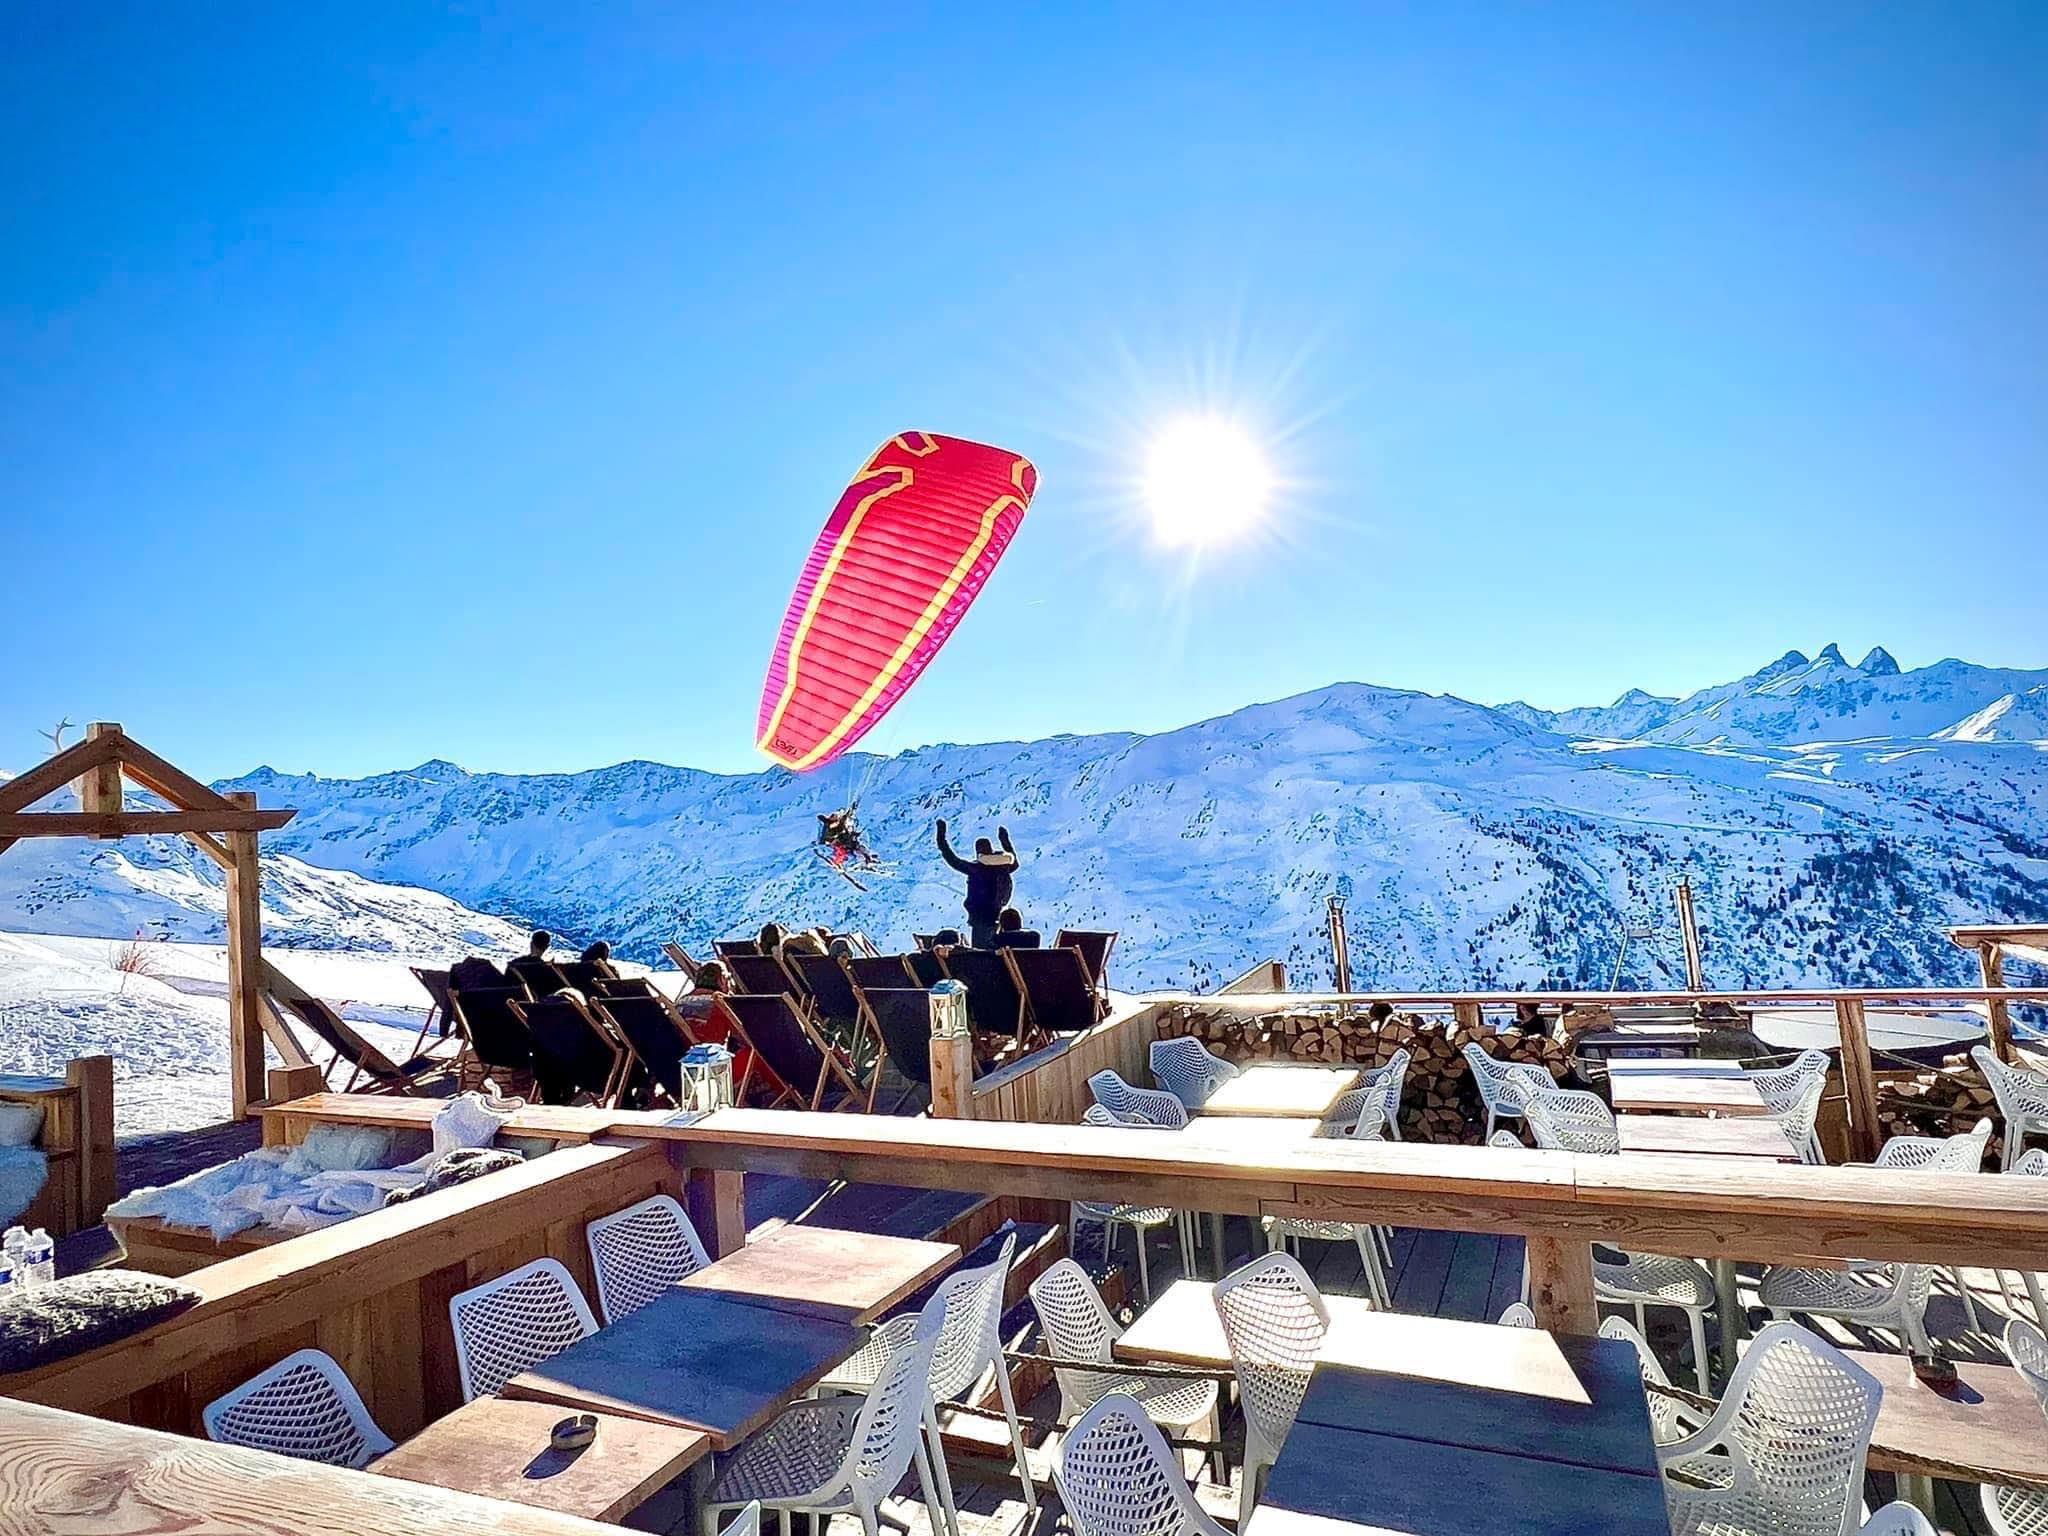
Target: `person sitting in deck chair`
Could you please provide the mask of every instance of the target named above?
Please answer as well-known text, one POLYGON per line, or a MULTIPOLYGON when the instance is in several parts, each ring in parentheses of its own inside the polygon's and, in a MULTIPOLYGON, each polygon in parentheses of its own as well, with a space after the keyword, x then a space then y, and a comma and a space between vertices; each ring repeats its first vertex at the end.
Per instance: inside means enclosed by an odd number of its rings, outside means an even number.
POLYGON ((612 961, 612 947, 608 941, 598 940, 587 947, 580 956, 579 963, 592 968, 593 974, 604 979, 619 980, 619 974, 612 961))
POLYGON ((1024 928, 1022 916, 1015 907, 1004 907, 997 918, 997 929, 993 941, 993 948, 1042 948, 1042 937, 1037 930, 1024 928))
POLYGON ((535 930, 531 937, 528 954, 508 962, 507 971, 512 978, 526 984, 536 997, 549 995, 563 984, 561 976, 546 959, 546 955, 553 942, 553 935, 547 930, 535 930))
POLYGON ((956 855, 948 840, 947 822, 941 817, 936 824, 937 847, 948 865, 968 878, 964 906, 968 917, 972 947, 993 948, 999 915, 1011 900, 1019 860, 1006 827, 998 827, 1001 852, 985 837, 976 840, 975 857, 971 862, 956 855))

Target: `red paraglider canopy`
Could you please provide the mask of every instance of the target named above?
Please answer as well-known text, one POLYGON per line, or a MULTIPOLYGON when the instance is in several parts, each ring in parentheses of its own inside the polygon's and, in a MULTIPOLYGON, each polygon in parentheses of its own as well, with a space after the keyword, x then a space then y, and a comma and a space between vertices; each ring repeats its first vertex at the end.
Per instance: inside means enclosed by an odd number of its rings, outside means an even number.
POLYGON ((807 560, 789 605, 768 672, 758 716, 758 745, 792 770, 819 767, 851 747, 889 711, 930 662, 973 602, 1015 533, 1036 488, 1037 472, 1029 461, 1007 450, 936 434, 909 431, 882 444, 840 498, 807 560))

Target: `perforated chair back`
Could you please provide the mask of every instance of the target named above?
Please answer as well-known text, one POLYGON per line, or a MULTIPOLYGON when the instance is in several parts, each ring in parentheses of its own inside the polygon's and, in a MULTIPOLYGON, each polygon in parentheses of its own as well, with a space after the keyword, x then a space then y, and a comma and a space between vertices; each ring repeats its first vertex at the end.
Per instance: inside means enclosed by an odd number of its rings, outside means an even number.
POLYGON ((1239 1075, 1240 1068, 1211 1052, 1192 1035, 1152 1041, 1148 1053, 1149 1065, 1159 1089, 1171 1093, 1191 1112, 1198 1110, 1221 1085, 1239 1075))
POLYGON ((1524 1094, 1534 1091, 1546 1091, 1557 1085, 1547 1070, 1530 1064, 1510 1062, 1496 1058, 1477 1042, 1468 1042, 1461 1051, 1471 1069, 1475 1086, 1490 1117, 1520 1116, 1524 1094))
POLYGON ((1980 1045, 1972 1048, 1970 1056, 1984 1076, 2004 1121, 2002 1167, 2010 1169, 2020 1156, 2026 1135, 2031 1130, 2048 1129, 2048 1079, 2000 1060, 1988 1047, 1980 1045))
POLYGON ((518 1372, 553 1357, 571 1344, 596 1332, 597 1324, 582 1293, 565 1267, 555 1259, 541 1259, 451 1297, 449 1307, 464 1401, 495 1394, 518 1372))
POLYGON ((1947 1137, 1897 1136, 1890 1138, 1881 1149, 1873 1166, 1908 1171, 1944 1172, 1981 1172, 1986 1147, 1994 1127, 1989 1118, 1981 1120, 1971 1131, 1947 1137))
POLYGON ((1112 1348, 1122 1333, 1091 1280, 1079 1264, 1069 1258, 1059 1260, 1031 1283, 1028 1289, 1041 1330, 1053 1356, 1060 1360, 1102 1363, 1108 1369, 1096 1371, 1070 1366, 1055 1367, 1066 1403, 1076 1409, 1093 1404, 1128 1379, 1130 1372, 1114 1368, 1112 1348))
POLYGON ((1224 1536, 1223 1528, 1201 1509, 1166 1438, 1136 1399, 1114 1392, 1095 1403, 1063 1434, 1053 1468, 1053 1482, 1076 1536, 1224 1536))
POLYGON ((1181 1101, 1171 1093, 1138 1088, 1127 1083, 1112 1069, 1105 1069, 1089 1076, 1088 1085, 1095 1102, 1123 1121, 1133 1121, 1170 1129, 1184 1128, 1188 1122, 1187 1112, 1181 1101))
POLYGON ((612 1324, 659 1297, 672 1285, 711 1262, 680 1203, 668 1195, 656 1195, 586 1224, 586 1233, 603 1321, 612 1324))
POLYGON ((1291 1429, 1330 1321, 1327 1307, 1303 1267, 1289 1254, 1271 1251, 1216 1283, 1214 1301, 1229 1347, 1247 1424, 1267 1446, 1277 1450, 1291 1429))
POLYGON ((945 1305, 936 1295, 921 1312, 915 1332, 888 1360, 859 1410, 841 1475, 870 1510, 877 1507, 903 1477, 916 1452, 924 1422, 933 1354, 945 1321, 945 1305))
POLYGON ((2018 1318, 2009 1321, 2003 1336, 2006 1351, 2014 1366, 2032 1390, 2044 1414, 2048 1416, 2048 1337, 2034 1324, 2018 1318))
MULTIPOLYGON (((1935 1528, 1925 1515, 1912 1504, 1897 1499, 1875 1511, 1861 1528, 1859 1536, 1939 1536, 1935 1528)), ((1997 1491, 1988 1484, 1984 1489, 1987 1499, 1997 1491)), ((2039 1506, 2041 1495, 2030 1494, 2039 1506)), ((2028 1490, 2011 1489, 2011 1493, 2028 1493, 2028 1490)))
MULTIPOLYGON (((1620 1317, 1610 1317, 1600 1322, 1599 1337, 1628 1342, 1636 1352, 1641 1376, 1647 1388, 1669 1389, 1671 1385, 1670 1379, 1645 1337, 1628 1321, 1620 1317)), ((1678 1401, 1658 1391, 1646 1391, 1654 1439, 1660 1444, 1670 1443, 1689 1431, 1680 1416, 1678 1401)))
POLYGON ((1379 1089, 1383 1102, 1383 1119, 1386 1125, 1395 1130, 1397 1138, 1406 1075, 1412 1061, 1412 1054, 1407 1048, 1399 1048, 1384 1066, 1365 1075, 1365 1085, 1379 1089))
POLYGON ((1795 1106, 1806 1082, 1815 1077, 1825 1079, 1830 1063, 1828 1052, 1809 1048, 1788 1064, 1780 1068, 1750 1071, 1746 1075, 1773 1114, 1782 1114, 1795 1106))
POLYGON ((527 996, 522 987, 460 988, 453 993, 457 1021, 472 1051, 483 1065, 530 1073, 533 1067, 533 1045, 531 1033, 510 1008, 512 1001, 526 1002, 527 996))
POLYGON ((935 1401, 955 1400, 972 1387, 1001 1356, 1001 1318, 1008 1274, 1017 1241, 1014 1231, 1006 1235, 996 1260, 973 1269, 954 1273, 941 1284, 928 1306, 938 1305, 943 1315, 942 1327, 934 1346, 930 1382, 935 1401))
POLYGON ((1011 948, 1001 950, 1017 987, 1027 1002, 1031 1018, 1047 1035, 1074 1034, 1093 1028, 1101 1019, 1097 994, 1079 950, 1071 947, 1011 948))
POLYGON ((200 1417, 207 1436, 215 1441, 331 1465, 359 1469, 393 1448, 393 1443, 374 1422, 355 1387, 336 1361, 319 1349, 298 1350, 205 1406, 200 1417))
POLYGON ((1597 1095, 1580 1090, 1555 1089, 1521 1094, 1522 1111, 1539 1148, 1589 1154, 1612 1154, 1620 1152, 1618 1130, 1611 1111, 1597 1095))
POLYGON ((1497 1321, 1499 1326, 1527 1329, 1533 1329, 1537 1326, 1535 1316, 1529 1304, 1517 1301, 1505 1308, 1497 1321))

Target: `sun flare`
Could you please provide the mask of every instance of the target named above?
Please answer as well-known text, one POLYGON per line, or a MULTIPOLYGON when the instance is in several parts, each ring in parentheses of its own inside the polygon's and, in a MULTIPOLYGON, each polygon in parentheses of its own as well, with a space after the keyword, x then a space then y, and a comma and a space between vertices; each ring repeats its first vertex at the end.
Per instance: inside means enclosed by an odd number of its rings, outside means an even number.
POLYGON ((1143 489, 1155 536, 1162 545, 1195 549, 1228 543, 1260 527, 1274 481, 1262 451, 1240 424, 1218 415, 1190 415, 1172 421, 1154 438, 1146 458, 1143 489))

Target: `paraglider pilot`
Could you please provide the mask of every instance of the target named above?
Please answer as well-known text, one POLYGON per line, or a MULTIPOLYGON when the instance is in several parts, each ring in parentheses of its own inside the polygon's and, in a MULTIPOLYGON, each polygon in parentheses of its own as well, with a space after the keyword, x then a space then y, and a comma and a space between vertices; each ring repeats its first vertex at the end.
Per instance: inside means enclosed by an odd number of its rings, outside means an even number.
POLYGON ((827 851, 834 868, 843 868, 849 860, 857 860, 864 866, 874 866, 878 857, 865 843, 863 834, 856 820, 854 806, 830 813, 819 813, 818 844, 827 851))
POLYGON ((947 822, 941 817, 936 824, 937 846, 943 858, 955 870, 967 876, 967 889, 964 905, 969 921, 972 946, 980 949, 994 948, 998 918, 1003 908, 1009 904, 1013 890, 1013 875, 1019 860, 1006 827, 999 827, 1000 853, 986 837, 977 839, 972 862, 957 855, 948 841, 947 822))

